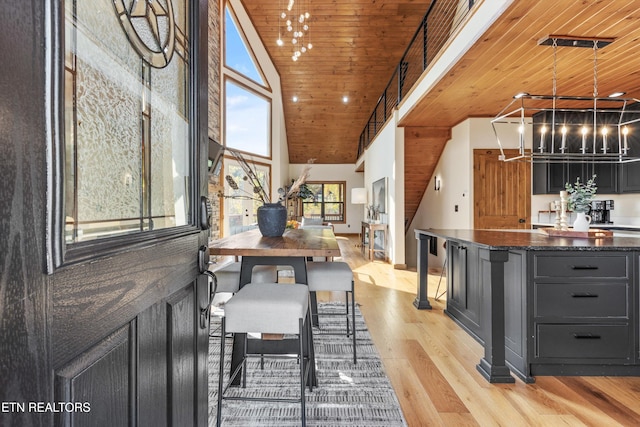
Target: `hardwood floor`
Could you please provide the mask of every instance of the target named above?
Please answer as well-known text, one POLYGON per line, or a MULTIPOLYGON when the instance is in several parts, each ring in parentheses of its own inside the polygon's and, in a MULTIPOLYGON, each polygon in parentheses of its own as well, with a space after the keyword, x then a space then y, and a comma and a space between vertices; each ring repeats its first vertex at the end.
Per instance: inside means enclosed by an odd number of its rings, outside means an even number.
MULTIPOLYGON (((528 385, 517 379, 515 384, 501 385, 490 385, 475 369, 483 354, 482 347, 444 314, 445 297, 438 302, 433 299, 440 272, 429 275, 429 296, 433 310, 416 310, 412 304, 416 291, 416 272, 393 269, 390 264, 366 261, 356 246, 358 236, 338 236, 343 261, 347 261, 355 272, 356 298, 398 397, 409 426, 636 426, 640 425, 640 377, 536 377, 536 383, 528 385)), ((334 296, 324 292, 318 300, 330 300, 334 296)))

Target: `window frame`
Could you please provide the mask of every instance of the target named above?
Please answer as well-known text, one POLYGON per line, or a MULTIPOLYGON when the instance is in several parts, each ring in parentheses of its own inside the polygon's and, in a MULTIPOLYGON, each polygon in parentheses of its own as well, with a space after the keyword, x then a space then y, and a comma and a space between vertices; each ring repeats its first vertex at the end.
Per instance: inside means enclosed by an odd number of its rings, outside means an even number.
POLYGON ((346 195, 346 191, 347 185, 346 181, 321 181, 307 181, 306 184, 322 185, 322 191, 324 195, 324 185, 339 185, 342 195, 341 200, 337 202, 334 201, 330 202, 324 201, 320 202, 301 200, 301 211, 303 218, 305 215, 305 204, 321 203, 321 215, 325 222, 330 222, 333 224, 343 224, 347 223, 346 195), (342 220, 334 220, 326 219, 325 212, 325 203, 338 203, 342 205, 342 220))
POLYGON ((256 85, 261 88, 271 92, 271 89, 268 84, 268 81, 252 48, 242 28, 242 26, 238 20, 237 15, 233 7, 229 1, 225 1, 222 10, 221 22, 222 28, 221 35, 222 39, 221 48, 221 62, 226 74, 230 72, 236 76, 240 76, 247 81, 256 85), (227 64, 226 57, 227 59, 226 21, 226 14, 227 8, 230 12, 230 15, 235 25, 237 31, 244 44, 247 51, 252 60, 252 64, 256 69, 263 81, 263 83, 257 81, 231 66, 227 64))
MULTIPOLYGON (((272 175, 272 165, 268 163, 258 162, 253 159, 245 158, 248 164, 252 166, 254 170, 266 169, 267 181, 265 184, 265 188, 269 193, 269 197, 271 197, 272 175)), ((231 235, 230 214, 227 205, 231 202, 226 202, 227 199, 233 199, 233 197, 224 196, 226 197, 222 197, 221 206, 221 219, 224 236, 231 235)), ((221 181, 222 191, 225 195, 229 195, 229 185, 226 179, 230 165, 233 164, 235 166, 240 167, 236 160, 232 156, 226 155, 224 157, 225 161, 222 166, 221 181)), ((251 206, 256 210, 250 214, 256 218, 256 225, 257 223, 257 210, 258 206, 256 201, 251 201, 251 206)))
POLYGON ((227 139, 227 121, 228 117, 227 104, 227 83, 233 84, 250 93, 257 97, 264 99, 268 103, 267 120, 268 124, 267 135, 267 155, 263 155, 258 153, 242 150, 235 147, 229 147, 244 154, 270 160, 272 159, 273 151, 272 143, 273 123, 273 101, 272 97, 263 94, 239 80, 229 75, 225 74, 223 79, 222 90, 222 104, 223 144, 225 147, 229 146, 227 139))
POLYGON ((201 229, 197 226, 199 209, 197 209, 201 173, 199 141, 201 134, 197 118, 200 110, 201 98, 197 85, 202 69, 198 57, 201 44, 197 42, 201 32, 199 23, 197 3, 187 2, 187 10, 189 42, 189 82, 187 90, 187 102, 189 114, 188 135, 188 166, 190 171, 188 196, 188 223, 184 225, 100 238, 99 239, 67 243, 65 232, 66 215, 65 202, 65 179, 64 172, 66 144, 65 135, 65 115, 59 113, 65 111, 65 38, 66 18, 63 4, 56 4, 50 17, 51 25, 54 29, 48 43, 48 60, 52 65, 51 72, 47 76, 47 96, 50 100, 50 107, 46 113, 51 124, 50 144, 52 148, 48 160, 50 172, 48 176, 49 199, 47 211, 47 220, 49 231, 47 239, 47 274, 53 274, 57 269, 128 250, 143 248, 157 243, 199 233, 201 229))

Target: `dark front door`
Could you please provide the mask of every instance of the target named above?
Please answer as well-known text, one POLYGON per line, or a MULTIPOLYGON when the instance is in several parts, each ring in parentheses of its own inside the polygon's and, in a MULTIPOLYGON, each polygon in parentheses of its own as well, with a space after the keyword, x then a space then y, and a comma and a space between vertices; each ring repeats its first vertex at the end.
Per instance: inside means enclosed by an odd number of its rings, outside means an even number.
POLYGON ((200 315, 209 298, 209 286, 198 265, 199 247, 207 244, 208 234, 199 198, 206 190, 207 121, 206 116, 207 1, 178 1, 68 0, 64 2, 8 2, 0 13, 0 88, 0 165, 0 426, 61 425, 90 426, 165 425, 207 425, 207 374, 208 320, 200 315))

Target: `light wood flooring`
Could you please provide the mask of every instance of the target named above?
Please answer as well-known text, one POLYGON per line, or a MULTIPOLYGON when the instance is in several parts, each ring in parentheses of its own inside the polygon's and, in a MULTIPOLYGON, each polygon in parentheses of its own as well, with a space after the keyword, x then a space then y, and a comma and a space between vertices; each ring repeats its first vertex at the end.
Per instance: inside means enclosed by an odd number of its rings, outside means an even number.
MULTIPOLYGON (((526 384, 516 378, 516 384, 490 385, 476 370, 476 365, 483 355, 482 347, 444 314, 445 300, 434 301, 433 297, 438 283, 439 272, 429 276, 429 298, 433 310, 416 310, 412 304, 416 293, 416 272, 393 269, 389 263, 366 261, 357 246, 357 236, 338 236, 343 260, 349 263, 354 271, 356 282, 356 298, 398 397, 409 426, 640 426, 640 377, 551 377, 537 376, 535 384, 526 384)), ((327 293, 319 295, 319 300, 335 299, 333 295, 327 293)))

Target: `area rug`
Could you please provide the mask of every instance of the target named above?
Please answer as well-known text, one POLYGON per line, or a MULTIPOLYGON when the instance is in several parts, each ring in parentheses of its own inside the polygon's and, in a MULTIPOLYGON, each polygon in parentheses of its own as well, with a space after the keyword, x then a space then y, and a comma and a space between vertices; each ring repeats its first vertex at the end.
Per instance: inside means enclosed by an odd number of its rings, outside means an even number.
MULTIPOLYGON (((311 392, 306 391, 306 413, 308 426, 406 426, 396 395, 384 371, 383 365, 358 308, 356 312, 357 364, 353 364, 351 339, 344 334, 331 336, 324 333, 345 332, 345 321, 343 316, 320 316, 320 329, 314 328, 314 346, 316 353, 318 384, 311 392)), ((300 403, 223 401, 222 426, 300 426, 300 403)), ((265 360, 265 370, 260 370, 259 361, 251 359, 249 363, 247 382, 247 388, 241 391, 243 395, 264 396, 266 392, 271 397, 297 397, 299 392, 299 367, 295 360, 265 360)), ((209 360, 209 425, 213 427, 216 423, 219 338, 211 338, 209 360)), ((336 303, 320 303, 320 310, 325 312, 342 310, 344 306, 336 303)), ((231 340, 227 339, 225 350, 225 374, 229 372, 231 340)))

